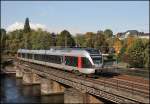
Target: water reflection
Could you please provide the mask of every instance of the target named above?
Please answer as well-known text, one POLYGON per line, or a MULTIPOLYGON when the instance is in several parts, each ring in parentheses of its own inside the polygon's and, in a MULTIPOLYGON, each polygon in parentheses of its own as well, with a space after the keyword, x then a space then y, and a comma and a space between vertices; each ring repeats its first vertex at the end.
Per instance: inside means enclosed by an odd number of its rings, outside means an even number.
POLYGON ((0 76, 1 80, 1 90, 0 94, 1 98, 1 103, 63 103, 64 101, 64 96, 62 95, 57 95, 45 96, 41 96, 40 91, 40 85, 28 86, 23 86, 22 83, 22 79, 17 79, 13 76, 3 75, 0 76))

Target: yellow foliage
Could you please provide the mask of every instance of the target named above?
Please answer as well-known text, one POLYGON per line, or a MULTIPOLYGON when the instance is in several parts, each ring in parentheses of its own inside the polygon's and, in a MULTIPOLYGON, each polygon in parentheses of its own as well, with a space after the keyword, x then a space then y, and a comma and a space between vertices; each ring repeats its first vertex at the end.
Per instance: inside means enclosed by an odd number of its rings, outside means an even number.
POLYGON ((128 53, 128 51, 129 47, 133 44, 136 39, 136 38, 132 36, 128 36, 126 41, 127 41, 126 45, 127 43, 127 48, 126 53, 128 53))
POLYGON ((113 47, 114 48, 117 55, 120 53, 120 50, 122 47, 121 41, 117 38, 116 37, 113 47))

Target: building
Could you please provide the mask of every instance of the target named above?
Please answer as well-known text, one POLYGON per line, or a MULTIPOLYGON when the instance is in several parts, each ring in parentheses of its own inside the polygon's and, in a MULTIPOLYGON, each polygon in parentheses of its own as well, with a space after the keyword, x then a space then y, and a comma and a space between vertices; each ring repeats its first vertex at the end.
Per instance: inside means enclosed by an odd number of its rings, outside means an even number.
POLYGON ((149 39, 150 33, 143 33, 145 34, 141 34, 140 33, 139 38, 142 38, 149 39))
POLYGON ((117 37, 121 40, 125 39, 126 38, 129 36, 131 36, 139 38, 144 38, 149 39, 149 33, 139 32, 136 30, 128 30, 128 31, 121 33, 117 33, 116 36, 117 37))

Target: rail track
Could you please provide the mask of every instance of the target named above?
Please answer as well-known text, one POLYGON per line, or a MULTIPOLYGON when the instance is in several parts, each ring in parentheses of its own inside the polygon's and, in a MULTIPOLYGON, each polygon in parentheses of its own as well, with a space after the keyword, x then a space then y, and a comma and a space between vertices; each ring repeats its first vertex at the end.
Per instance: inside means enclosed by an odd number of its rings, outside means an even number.
POLYGON ((52 74, 56 75, 56 74, 61 76, 65 76, 66 80, 68 77, 77 78, 75 79, 80 79, 90 82, 102 85, 105 87, 109 87, 117 90, 127 91, 125 92, 132 93, 134 95, 140 95, 147 98, 149 97, 149 84, 145 84, 145 83, 143 84, 142 82, 140 83, 125 79, 127 80, 125 80, 121 77, 117 77, 117 75, 114 79, 113 77, 111 78, 104 77, 100 76, 97 77, 99 78, 94 79, 96 78, 91 78, 82 76, 78 76, 72 73, 67 71, 61 70, 56 69, 55 71, 53 70, 49 70, 47 66, 47 69, 46 67, 42 65, 38 65, 29 63, 26 64, 30 65, 28 66, 32 68, 39 67, 37 68, 41 70, 39 71, 43 71, 43 72, 52 74))

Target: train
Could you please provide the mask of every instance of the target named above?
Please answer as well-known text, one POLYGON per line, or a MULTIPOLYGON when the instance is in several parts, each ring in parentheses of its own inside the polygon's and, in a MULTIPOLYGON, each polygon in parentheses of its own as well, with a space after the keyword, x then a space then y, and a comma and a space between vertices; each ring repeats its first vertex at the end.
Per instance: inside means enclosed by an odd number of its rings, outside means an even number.
POLYGON ((103 59, 102 54, 99 50, 92 48, 52 48, 48 50, 37 50, 19 49, 17 52, 17 58, 22 61, 29 62, 37 64, 44 65, 55 68, 68 71, 72 71, 81 73, 86 74, 93 74, 97 71, 101 69, 103 65, 103 59))

